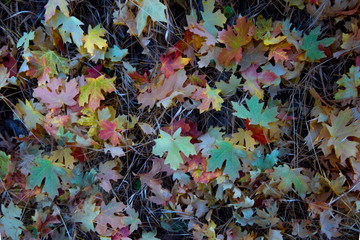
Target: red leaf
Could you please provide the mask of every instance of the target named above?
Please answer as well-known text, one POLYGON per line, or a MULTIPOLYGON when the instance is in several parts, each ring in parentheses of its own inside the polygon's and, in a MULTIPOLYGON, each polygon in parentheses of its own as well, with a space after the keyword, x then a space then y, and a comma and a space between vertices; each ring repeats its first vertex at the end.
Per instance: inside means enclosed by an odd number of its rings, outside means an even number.
POLYGON ((175 73, 175 69, 176 70, 184 68, 184 66, 188 64, 190 60, 190 58, 182 58, 181 56, 181 52, 177 51, 173 52, 169 52, 163 57, 164 56, 160 56, 160 58, 162 63, 161 70, 164 74, 166 78, 175 73))
POLYGON ((197 138, 202 134, 201 132, 197 130, 197 123, 195 123, 190 120, 187 121, 187 124, 185 118, 182 119, 178 121, 174 121, 167 127, 162 127, 161 129, 171 135, 178 129, 181 128, 181 136, 188 136, 192 137, 191 142, 191 143, 195 143, 197 142, 197 138))
POLYGON ((141 85, 142 84, 146 84, 150 82, 148 76, 146 72, 145 71, 144 75, 140 75, 139 73, 135 72, 131 73, 128 73, 129 77, 136 83, 141 85))
POLYGON ((247 118, 244 125, 245 125, 245 127, 253 133, 252 136, 255 140, 258 140, 261 144, 265 145, 263 144, 269 143, 269 139, 265 137, 264 133, 262 128, 256 125, 250 125, 250 120, 247 118))
POLYGON ((15 58, 10 55, 10 54, 9 52, 7 56, 8 60, 9 61, 4 61, 3 63, 5 67, 9 70, 10 74, 9 76, 11 79, 11 77, 16 75, 17 71, 17 63, 15 58))
POLYGON ((100 72, 102 68, 102 65, 100 64, 92 67, 88 67, 87 70, 88 74, 84 77, 87 78, 95 78, 95 79, 102 75, 100 72))
POLYGON ((107 120, 101 120, 100 122, 102 130, 100 131, 99 136, 101 139, 106 140, 110 138, 111 139, 110 142, 111 142, 113 146, 117 146, 120 142, 121 139, 122 141, 122 137, 119 131, 115 130, 117 129, 117 124, 115 120, 114 119, 113 123, 107 120))

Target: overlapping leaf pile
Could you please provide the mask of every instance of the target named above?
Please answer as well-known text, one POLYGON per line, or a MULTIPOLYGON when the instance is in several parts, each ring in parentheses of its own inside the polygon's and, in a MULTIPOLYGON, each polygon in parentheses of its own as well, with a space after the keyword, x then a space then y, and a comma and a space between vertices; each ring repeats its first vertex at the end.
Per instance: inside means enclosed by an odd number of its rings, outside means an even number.
MULTIPOLYGON (((83 22, 76 12, 82 1, 48 0, 43 18, 15 41, 6 41, 0 50, 0 90, 4 108, 24 128, 11 136, 3 130, 0 143, 1 207, 0 230, 3 237, 11 239, 164 239, 277 239, 323 237, 349 239, 358 235, 360 203, 360 112, 359 91, 360 87, 359 24, 360 4, 355 1, 289 0, 279 1, 278 7, 311 15, 315 20, 304 28, 293 24, 290 17, 276 20, 260 14, 243 16, 239 6, 208 0, 199 5, 185 3, 167 3, 156 0, 115 1, 107 17, 107 23, 96 21, 83 22), (332 63, 337 63, 338 74, 321 71, 324 65, 334 72, 332 63), (186 14, 180 22, 174 7, 186 14), (136 48, 125 39, 135 39, 136 48), (121 31, 121 43, 116 31, 121 31), (328 22, 336 24, 331 30, 328 22)), ((12 3, 5 1, 4 5, 10 8, 12 3)))

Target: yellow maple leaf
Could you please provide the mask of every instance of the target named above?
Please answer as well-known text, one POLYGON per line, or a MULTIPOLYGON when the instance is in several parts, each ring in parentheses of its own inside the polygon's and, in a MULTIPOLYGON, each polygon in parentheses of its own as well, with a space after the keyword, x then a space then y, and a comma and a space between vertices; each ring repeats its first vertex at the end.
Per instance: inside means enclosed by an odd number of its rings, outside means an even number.
POLYGON ((89 25, 88 34, 83 37, 82 39, 84 43, 84 49, 85 47, 92 57, 94 55, 95 49, 103 50, 105 52, 107 47, 108 47, 107 41, 108 40, 101 38, 105 36, 106 32, 103 28, 100 27, 100 24, 93 28, 89 25))

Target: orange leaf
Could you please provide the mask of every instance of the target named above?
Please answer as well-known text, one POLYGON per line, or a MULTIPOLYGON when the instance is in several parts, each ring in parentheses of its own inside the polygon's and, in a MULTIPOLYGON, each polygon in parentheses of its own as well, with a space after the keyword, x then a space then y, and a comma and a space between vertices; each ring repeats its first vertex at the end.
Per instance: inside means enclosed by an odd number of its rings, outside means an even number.
POLYGON ((226 44, 226 48, 222 49, 222 50, 218 57, 219 62, 224 64, 227 67, 234 58, 237 63, 242 59, 242 47, 250 42, 255 32, 255 26, 251 20, 247 21, 245 17, 240 17, 242 18, 238 18, 233 30, 229 25, 227 29, 222 30, 219 34, 219 42, 226 44))

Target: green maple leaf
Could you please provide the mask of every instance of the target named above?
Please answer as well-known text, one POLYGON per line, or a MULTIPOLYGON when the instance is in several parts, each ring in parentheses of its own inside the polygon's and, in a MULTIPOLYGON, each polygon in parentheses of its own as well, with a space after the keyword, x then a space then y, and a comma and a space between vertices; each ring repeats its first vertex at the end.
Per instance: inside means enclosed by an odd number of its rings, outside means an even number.
POLYGON ((177 170, 183 161, 181 156, 180 151, 186 156, 188 156, 191 154, 196 154, 194 145, 190 143, 191 137, 184 137, 180 136, 181 128, 179 128, 172 136, 165 132, 160 129, 160 134, 161 138, 154 140, 156 144, 153 149, 153 154, 160 156, 162 156, 165 152, 169 152, 168 153, 165 159, 165 164, 170 164, 171 169, 177 170))
POLYGON ((276 149, 271 152, 271 154, 267 154, 265 158, 264 157, 260 152, 260 151, 256 149, 253 155, 255 159, 254 160, 252 163, 253 166, 263 171, 267 169, 271 169, 276 163, 278 159, 277 158, 279 151, 276 149))
POLYGON ((27 186, 32 189, 36 186, 41 186, 43 180, 46 179, 43 188, 43 192, 46 192, 50 198, 54 199, 57 194, 58 196, 58 188, 62 188, 58 177, 64 176, 67 174, 65 169, 61 164, 53 163, 49 160, 44 159, 40 158, 35 158, 34 162, 35 162, 36 166, 30 168, 30 174, 27 182, 27 186))
POLYGON ((73 212, 72 218, 74 222, 81 222, 81 229, 87 232, 92 231, 94 231, 94 224, 95 218, 99 215, 100 211, 99 207, 97 207, 95 202, 94 201, 94 197, 89 197, 80 205, 78 205, 77 209, 73 212))
POLYGON ((73 16, 69 17, 70 16, 67 16, 61 12, 57 11, 57 12, 51 19, 51 21, 50 26, 51 26, 56 29, 57 28, 64 42, 70 42, 71 44, 71 36, 75 45, 79 48, 83 45, 82 39, 83 35, 83 31, 80 26, 84 24, 78 19, 73 16))
POLYGON ((292 187, 293 183, 296 191, 301 197, 305 197, 305 196, 309 189, 308 184, 310 180, 307 176, 301 174, 300 171, 303 169, 299 168, 295 169, 290 169, 288 165, 284 165, 284 166, 275 167, 274 172, 270 174, 270 178, 274 180, 279 180, 280 178, 280 183, 278 187, 281 190, 286 193, 290 191, 292 187))
POLYGON ((223 26, 227 19, 226 18, 221 12, 220 10, 219 10, 214 13, 213 12, 214 8, 215 0, 209 0, 205 1, 203 0, 204 11, 201 14, 204 20, 204 26, 208 31, 211 34, 216 37, 218 32, 218 31, 215 26, 223 27, 223 26))
POLYGON ((153 21, 159 21, 166 22, 167 20, 165 14, 165 12, 166 6, 157 0, 145 0, 141 3, 143 4, 140 8, 135 20, 137 29, 139 35, 141 34, 146 25, 148 16, 150 16, 153 21))
POLYGON ((24 32, 22 37, 18 40, 17 47, 18 48, 20 48, 22 45, 25 51, 26 50, 29 48, 29 42, 32 40, 34 40, 34 31, 30 31, 29 33, 24 32))
POLYGON ((157 232, 155 229, 154 231, 148 232, 142 232, 142 237, 138 240, 160 240, 160 239, 156 237, 157 233, 157 232))
POLYGON ((115 44, 113 48, 109 48, 107 52, 105 57, 111 59, 112 62, 119 62, 123 59, 122 58, 128 54, 128 49, 121 49, 117 46, 115 44))
POLYGON ((65 132, 64 127, 60 125, 58 133, 56 135, 57 140, 59 141, 58 143, 62 146, 64 146, 66 142, 70 143, 74 143, 74 137, 76 136, 69 131, 65 132))
POLYGON ((347 74, 344 74, 337 82, 338 85, 345 88, 346 89, 341 89, 335 94, 334 98, 336 99, 340 99, 353 98, 358 97, 358 91, 357 87, 359 87, 360 85, 360 68, 355 66, 352 66, 347 74))
POLYGON ((126 213, 129 215, 124 218, 124 224, 126 225, 130 225, 130 233, 131 233, 136 230, 141 223, 140 219, 138 218, 138 214, 133 208, 129 207, 126 209, 126 213))
POLYGON ((8 169, 11 163, 10 160, 10 154, 8 157, 5 152, 1 151, 0 152, 0 178, 3 179, 8 173, 8 169))
POLYGON ((6 236, 11 238, 14 239, 20 239, 19 235, 22 233, 21 227, 22 228, 24 228, 23 223, 18 218, 22 217, 21 216, 21 209, 16 206, 15 206, 13 202, 10 202, 10 203, 6 209, 5 205, 1 205, 1 209, 3 216, 0 220, 0 224, 1 222, 2 226, 0 226, 0 230, 1 232, 5 232, 6 236))
POLYGON ((210 171, 214 171, 216 168, 221 169, 226 160, 224 171, 224 173, 228 175, 230 179, 234 180, 239 177, 239 172, 241 168, 240 162, 239 158, 244 158, 247 156, 245 152, 237 147, 233 145, 229 142, 223 141, 216 141, 215 145, 219 147, 210 151, 212 157, 208 159, 207 170, 210 171))
POLYGON ((231 96, 235 94, 237 90, 237 89, 241 84, 240 85, 241 78, 237 78, 235 75, 231 75, 229 82, 230 83, 223 82, 225 81, 217 82, 215 83, 216 87, 221 90, 221 94, 225 95, 226 96, 231 96))
POLYGON ((259 103, 259 99, 255 94, 250 100, 246 98, 246 103, 249 109, 248 111, 242 104, 241 106, 237 103, 236 102, 232 102, 233 107, 237 112, 232 114, 240 118, 246 119, 247 117, 250 121, 250 124, 256 125, 260 125, 269 129, 270 129, 269 123, 277 121, 276 117, 278 113, 276 107, 268 108, 263 109, 263 107, 264 103, 259 103))
POLYGON ((319 48, 319 44, 324 45, 322 46, 326 47, 333 43, 335 39, 333 38, 326 38, 319 41, 317 40, 318 36, 319 38, 321 26, 318 26, 309 33, 309 35, 305 35, 304 38, 304 42, 302 46, 301 45, 301 49, 306 51, 305 54, 305 58, 308 58, 313 62, 322 58, 326 57, 326 56, 323 51, 322 52, 319 48))

